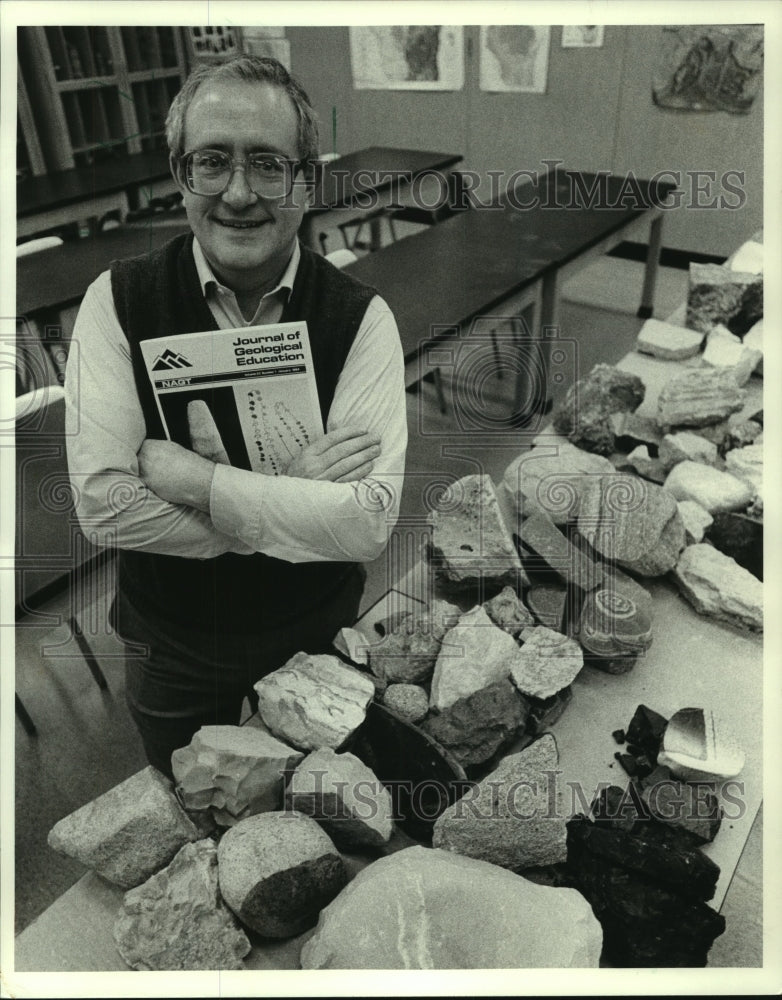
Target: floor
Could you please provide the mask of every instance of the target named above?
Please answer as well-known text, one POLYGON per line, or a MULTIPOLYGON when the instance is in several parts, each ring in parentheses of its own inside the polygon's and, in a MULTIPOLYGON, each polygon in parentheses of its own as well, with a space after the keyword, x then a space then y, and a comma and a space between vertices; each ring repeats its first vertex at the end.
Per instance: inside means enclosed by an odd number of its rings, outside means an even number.
MULTIPOLYGON (((105 623, 110 585, 103 581, 75 608, 69 592, 63 592, 41 610, 48 617, 25 620, 18 630, 16 658, 17 689, 39 730, 33 738, 16 722, 16 932, 25 927, 83 874, 81 865, 58 856, 47 847, 45 836, 55 821, 145 766, 142 750, 125 707, 121 649, 105 623), (65 623, 76 609, 109 683, 102 691, 93 679, 65 623)), ((408 415, 411 435, 398 535, 400 543, 388 549, 412 559, 432 488, 439 488, 461 475, 483 470, 497 480, 524 444, 521 433, 509 432, 491 442, 466 440, 455 425, 452 412, 440 415, 432 384, 422 384, 418 392, 408 394, 408 415)), ((578 348, 573 377, 598 361, 615 362, 631 348, 641 323, 635 316, 641 282, 641 265, 615 258, 604 258, 565 285, 561 314, 562 336, 574 339, 578 348)), ((754 826, 722 909, 729 924, 710 952, 710 966, 755 967, 762 965, 762 811, 754 826)), ((686 272, 660 269, 656 316, 667 316, 686 295, 686 272)), ((369 566, 364 608, 373 603, 406 568, 384 555, 369 566)), ((494 379, 485 396, 486 412, 501 414, 509 406, 510 379, 494 379)), ((329 251, 341 245, 341 237, 332 228, 326 241, 329 251)))

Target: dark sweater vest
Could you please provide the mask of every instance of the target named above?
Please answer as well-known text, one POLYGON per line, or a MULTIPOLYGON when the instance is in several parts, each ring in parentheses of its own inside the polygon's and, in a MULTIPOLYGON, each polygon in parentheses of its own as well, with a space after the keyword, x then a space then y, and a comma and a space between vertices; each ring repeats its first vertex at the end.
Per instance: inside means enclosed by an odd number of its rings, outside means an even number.
MULTIPOLYGON (((296 619, 303 611, 314 609, 357 573, 357 563, 335 562, 292 563, 257 553, 246 557, 230 553, 204 560, 121 549, 119 587, 139 611, 201 631, 224 630, 252 634, 268 625, 296 619)), ((112 290, 117 314, 129 344, 136 386, 150 439, 165 437, 139 345, 145 339, 219 329, 202 293, 192 251, 193 237, 189 234, 176 237, 153 253, 111 263, 112 290)), ((280 322, 307 321, 320 405, 324 427, 339 377, 374 290, 349 277, 303 246, 299 268, 280 322)))

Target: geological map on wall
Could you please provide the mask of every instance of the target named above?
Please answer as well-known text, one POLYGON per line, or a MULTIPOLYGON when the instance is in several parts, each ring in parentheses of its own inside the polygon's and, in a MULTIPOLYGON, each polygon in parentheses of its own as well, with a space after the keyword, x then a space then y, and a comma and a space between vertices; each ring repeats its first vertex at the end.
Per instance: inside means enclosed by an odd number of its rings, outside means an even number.
POLYGON ((682 110, 707 111, 720 110, 738 114, 748 113, 761 84, 764 52, 763 25, 688 25, 663 27, 661 35, 661 53, 653 84, 653 99, 657 106, 682 110))
POLYGON ((351 62, 355 89, 461 90, 464 82, 463 47, 463 29, 459 26, 366 26, 350 28, 351 62))
POLYGON ((550 28, 542 26, 512 25, 485 25, 481 27, 480 44, 480 86, 483 91, 545 93, 546 89, 550 28))

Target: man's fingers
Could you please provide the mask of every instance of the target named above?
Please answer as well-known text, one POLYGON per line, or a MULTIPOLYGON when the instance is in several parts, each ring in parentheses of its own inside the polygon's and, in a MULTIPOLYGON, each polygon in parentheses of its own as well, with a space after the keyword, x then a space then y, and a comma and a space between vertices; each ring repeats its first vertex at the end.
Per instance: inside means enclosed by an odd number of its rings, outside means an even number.
POLYGON ((367 463, 372 463, 380 453, 379 445, 371 445, 356 451, 352 451, 344 455, 328 456, 334 458, 324 470, 320 477, 333 481, 337 481, 357 468, 367 463))
POLYGON ((356 482, 369 475, 372 470, 374 463, 369 461, 349 473, 341 476, 333 481, 338 482, 356 482))
POLYGON ((366 429, 355 426, 346 426, 327 433, 319 440, 315 442, 310 446, 314 454, 323 454, 333 447, 355 439, 359 439, 368 436, 366 429))
POLYGON ((230 461, 224 447, 217 427, 207 404, 204 400, 193 400, 188 403, 187 410, 188 425, 192 448, 200 456, 216 463, 230 465, 230 461))

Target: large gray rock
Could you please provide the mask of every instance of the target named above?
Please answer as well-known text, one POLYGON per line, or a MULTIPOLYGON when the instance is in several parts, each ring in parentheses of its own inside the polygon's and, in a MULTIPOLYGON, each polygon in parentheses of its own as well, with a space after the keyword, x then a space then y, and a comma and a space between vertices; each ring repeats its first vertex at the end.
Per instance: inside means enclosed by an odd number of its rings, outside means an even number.
POLYGON ((703 332, 695 331, 651 318, 646 321, 638 334, 636 350, 665 360, 684 360, 698 355, 703 339, 703 332))
POLYGON ((432 680, 430 702, 432 708, 441 711, 463 698, 470 696, 497 681, 507 678, 519 652, 519 648, 513 637, 492 622, 483 607, 479 605, 462 615, 456 626, 447 633, 439 652, 432 680))
POLYGON ((716 465, 718 458, 717 446, 712 442, 701 436, 688 431, 681 431, 677 433, 665 435, 660 443, 658 456, 666 471, 670 470, 675 465, 683 461, 692 461, 710 465, 716 465))
POLYGON ((374 696, 375 686, 367 676, 344 664, 337 658, 328 654, 310 655, 299 651, 282 667, 266 676, 254 685, 259 700, 258 711, 262 720, 272 733, 285 742, 304 750, 326 747, 337 749, 355 732, 365 719, 367 706, 374 696))
POLYGON ((732 413, 742 409, 746 396, 745 391, 738 386, 731 372, 707 366, 689 368, 670 379, 659 393, 657 419, 661 428, 685 426, 690 427, 701 427, 720 423, 732 413))
POLYGON ((615 434, 610 417, 615 413, 636 410, 644 400, 645 386, 639 377, 609 365, 599 364, 594 367, 587 376, 570 388, 563 403, 556 408, 553 415, 554 429, 573 443, 598 454, 609 455, 615 450, 615 434))
POLYGON ((435 599, 426 611, 406 614, 381 640, 370 647, 369 660, 370 668, 377 677, 390 684, 419 684, 428 682, 431 678, 443 638, 447 630, 455 624, 461 614, 458 606, 435 599))
POLYGON ((723 266, 690 262, 686 320, 687 327, 707 333, 717 324, 723 324, 733 333, 740 336, 747 332, 763 314, 763 275, 738 272, 723 266))
POLYGON ((418 723, 426 716, 429 709, 429 696, 426 690, 418 685, 410 684, 395 684, 388 685, 383 697, 383 703, 396 714, 402 718, 414 724, 418 723))
POLYGON ((491 759, 500 748, 519 734, 524 727, 529 709, 527 702, 518 693, 509 679, 501 679, 471 695, 460 699, 439 713, 430 713, 420 727, 452 754, 463 767, 481 764, 491 759))
POLYGON ((534 617, 514 590, 508 586, 493 598, 484 602, 483 607, 492 621, 515 638, 517 638, 522 629, 527 626, 535 623, 534 617))
POLYGON ((149 766, 59 821, 48 834, 48 844, 53 850, 74 858, 106 879, 124 889, 129 889, 143 882, 166 865, 185 844, 201 839, 202 835, 178 804, 170 781, 153 767, 149 766))
POLYGON ((454 592, 474 589, 482 582, 487 585, 496 586, 510 585, 517 588, 527 581, 510 534, 502 519, 491 478, 485 475, 470 475, 462 478, 451 485, 440 509, 433 510, 429 516, 432 531, 429 546, 429 557, 437 579, 445 589, 454 592))
POLYGON ((141 885, 126 893, 113 932, 119 953, 130 967, 137 970, 155 971, 238 970, 244 968, 243 957, 249 953, 251 944, 221 897, 218 886, 217 849, 212 839, 205 839, 184 846, 168 866, 141 885))
POLYGON ((546 734, 525 750, 505 757, 495 770, 444 811, 434 824, 433 846, 492 863, 517 872, 533 867, 561 862, 566 859, 566 826, 561 794, 555 785, 559 754, 552 734, 546 734))
POLYGON ((310 753, 295 770, 286 790, 285 800, 286 808, 303 813, 315 819, 341 849, 350 850, 365 847, 378 847, 388 842, 393 832, 393 812, 391 796, 369 767, 351 753, 336 754, 333 750, 324 748, 310 753))
POLYGON ((195 735, 188 746, 177 750, 172 754, 172 768, 184 806, 188 809, 199 810, 210 808, 216 821, 222 825, 231 825, 244 816, 281 808, 284 783, 284 772, 295 767, 304 755, 256 727, 223 726, 203 726, 195 735))
POLYGON ((678 586, 699 613, 722 619, 740 627, 755 631, 763 631, 763 585, 754 575, 733 560, 710 545, 701 543, 687 547, 682 554, 675 570, 675 576, 678 586))
POLYGON ((602 945, 602 930, 585 899, 575 890, 541 886, 491 864, 416 845, 379 860, 363 870, 322 914, 316 931, 301 950, 302 969, 500 969, 597 967, 602 945))
POLYGON ((727 452, 725 460, 727 471, 734 476, 747 484, 753 491, 755 495, 763 497, 763 466, 764 462, 763 455, 764 450, 762 444, 752 444, 739 448, 735 448, 727 452))
POLYGON ((518 690, 524 695, 544 699, 552 696, 570 684, 582 669, 584 663, 582 649, 576 641, 544 626, 536 626, 523 630, 522 635, 523 644, 511 670, 511 679, 518 690))
POLYGON ((724 512, 744 510, 753 499, 754 490, 743 481, 728 473, 699 463, 686 461, 675 465, 666 479, 663 488, 677 500, 693 500, 711 514, 724 512))
POLYGON ((341 890, 348 880, 345 865, 330 838, 314 819, 297 812, 271 812, 245 818, 225 833, 218 846, 218 870, 220 891, 226 903, 246 926, 265 937, 285 938, 297 935, 315 924, 320 912, 341 890))

